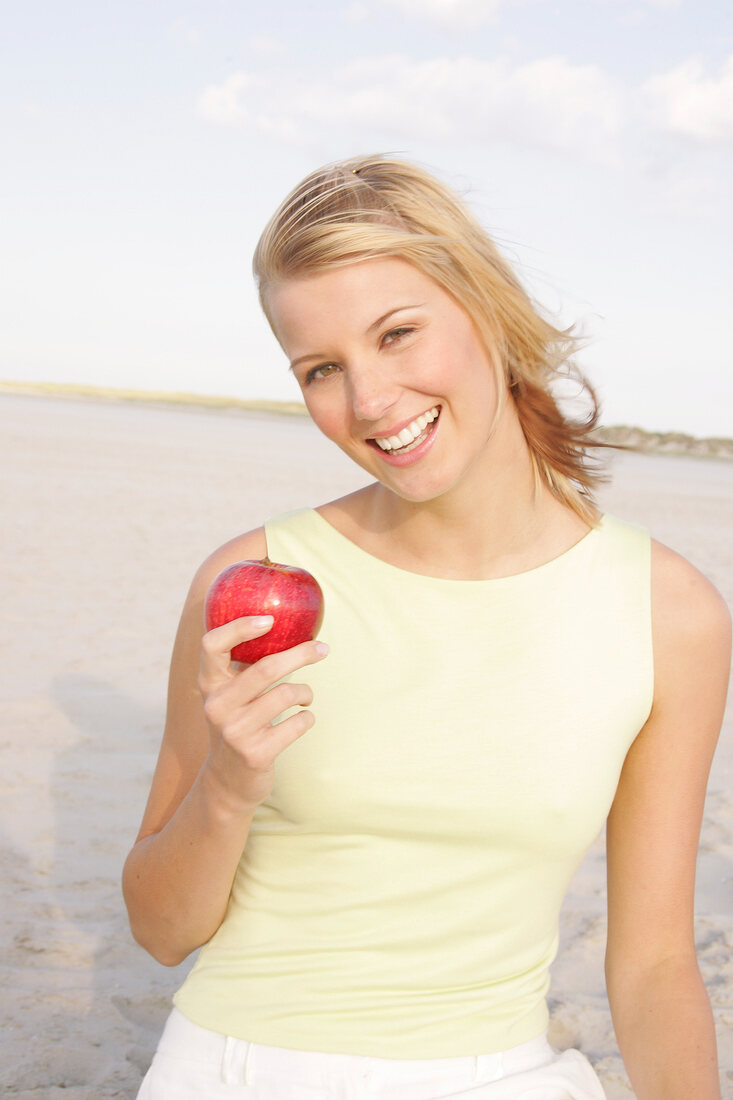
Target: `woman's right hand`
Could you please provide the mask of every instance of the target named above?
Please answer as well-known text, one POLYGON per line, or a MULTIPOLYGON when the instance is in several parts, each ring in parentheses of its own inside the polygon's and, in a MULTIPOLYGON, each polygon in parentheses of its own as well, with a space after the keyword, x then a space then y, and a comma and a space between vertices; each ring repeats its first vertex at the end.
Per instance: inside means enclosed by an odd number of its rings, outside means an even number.
POLYGON ((203 635, 198 683, 209 732, 210 746, 202 777, 213 796, 227 812, 249 814, 270 795, 274 780, 274 763, 279 754, 312 727, 315 718, 308 709, 300 709, 278 722, 281 715, 292 707, 307 708, 313 702, 313 692, 307 684, 279 681, 306 666, 320 661, 329 651, 324 642, 311 641, 263 658, 249 666, 231 661, 230 652, 237 644, 264 635, 272 624, 272 616, 239 618, 212 630, 203 635))

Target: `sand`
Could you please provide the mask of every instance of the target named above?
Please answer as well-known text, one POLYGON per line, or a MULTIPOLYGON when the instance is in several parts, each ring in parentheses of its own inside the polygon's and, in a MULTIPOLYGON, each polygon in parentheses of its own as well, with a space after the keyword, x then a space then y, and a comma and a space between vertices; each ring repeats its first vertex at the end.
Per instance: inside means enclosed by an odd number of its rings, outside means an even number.
MULTIPOLYGON (((3 524, 0 579, 3 680, 0 688, 2 937, 0 1079, 4 1094, 20 1099, 108 1100, 134 1097, 176 988, 190 964, 168 971, 146 956, 130 937, 119 886, 120 869, 139 823, 159 742, 170 648, 186 587, 197 564, 216 544, 282 510, 317 503, 363 484, 363 476, 303 419, 76 399, 2 395, 0 401, 3 524)), ((733 606, 733 462, 625 454, 615 460, 613 484, 602 493, 602 505, 614 514, 643 524, 703 569, 733 606)), ((600 837, 575 878, 562 916, 562 950, 553 970, 551 1039, 559 1046, 577 1045, 594 1061, 611 1100, 632 1097, 616 1048, 603 986, 602 961, 605 934, 603 842, 600 837)), ((733 1095, 733 802, 732 798, 733 716, 730 704, 710 784, 701 847, 697 895, 697 940, 718 1027, 723 1095, 733 1095)))

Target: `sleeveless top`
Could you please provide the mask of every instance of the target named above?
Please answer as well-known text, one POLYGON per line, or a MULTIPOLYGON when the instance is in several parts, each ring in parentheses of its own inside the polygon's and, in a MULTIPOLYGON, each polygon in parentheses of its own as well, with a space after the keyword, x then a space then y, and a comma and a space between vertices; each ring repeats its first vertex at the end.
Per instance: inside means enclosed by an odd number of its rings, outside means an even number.
POLYGON ((325 594, 325 615, 320 635, 331 647, 326 659, 292 677, 313 686, 315 726, 278 757, 273 794, 257 810, 234 882, 226 916, 173 1000, 182 1014, 205 1028, 266 1045, 376 1057, 417 1059, 474 1055, 504 1050, 540 1035, 546 1028, 549 967, 557 951, 559 910, 570 879, 605 822, 628 748, 650 713, 653 685, 650 597, 650 541, 648 533, 608 516, 568 551, 535 569, 505 578, 471 581, 433 578, 401 570, 362 551, 312 509, 269 521, 266 534, 270 560, 303 566, 316 576, 325 594))

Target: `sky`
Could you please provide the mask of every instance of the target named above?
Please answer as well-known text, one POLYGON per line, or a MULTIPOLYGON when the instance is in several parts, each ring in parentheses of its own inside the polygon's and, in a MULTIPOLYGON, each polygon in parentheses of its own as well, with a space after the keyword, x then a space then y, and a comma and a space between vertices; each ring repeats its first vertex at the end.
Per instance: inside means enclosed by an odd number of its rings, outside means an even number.
POLYGON ((283 196, 318 165, 356 154, 386 152, 417 161, 460 192, 512 262, 532 295, 556 323, 574 324, 586 343, 579 362, 599 392, 605 423, 733 437, 733 361, 730 306, 733 238, 733 5, 727 0, 447 0, 275 0, 253 3, 244 0, 0 0, 0 378, 288 400, 300 397, 283 355, 259 313, 250 260, 261 230, 283 196))

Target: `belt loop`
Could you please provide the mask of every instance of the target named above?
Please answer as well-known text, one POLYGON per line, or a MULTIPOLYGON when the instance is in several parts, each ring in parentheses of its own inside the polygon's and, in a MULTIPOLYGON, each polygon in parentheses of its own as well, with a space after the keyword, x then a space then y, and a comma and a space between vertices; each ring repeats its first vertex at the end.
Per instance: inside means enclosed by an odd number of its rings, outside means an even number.
POLYGON ((242 1065, 242 1070, 241 1077, 242 1083, 244 1086, 251 1084, 249 1077, 250 1056, 251 1056, 253 1045, 251 1042, 247 1041, 245 1045, 244 1057, 242 1065))
POLYGON ((236 1040, 230 1036, 225 1037, 222 1059, 221 1072, 221 1079, 224 1084, 237 1084, 235 1059, 236 1057, 236 1040))
POLYGON ((504 1069, 504 1060, 502 1051, 497 1053, 475 1057, 474 1082, 489 1083, 494 1082, 505 1076, 504 1069))
POLYGON ((221 1070, 221 1079, 224 1084, 233 1085, 248 1084, 247 1076, 249 1057, 252 1044, 245 1040, 241 1040, 226 1035, 223 1050, 221 1070))

